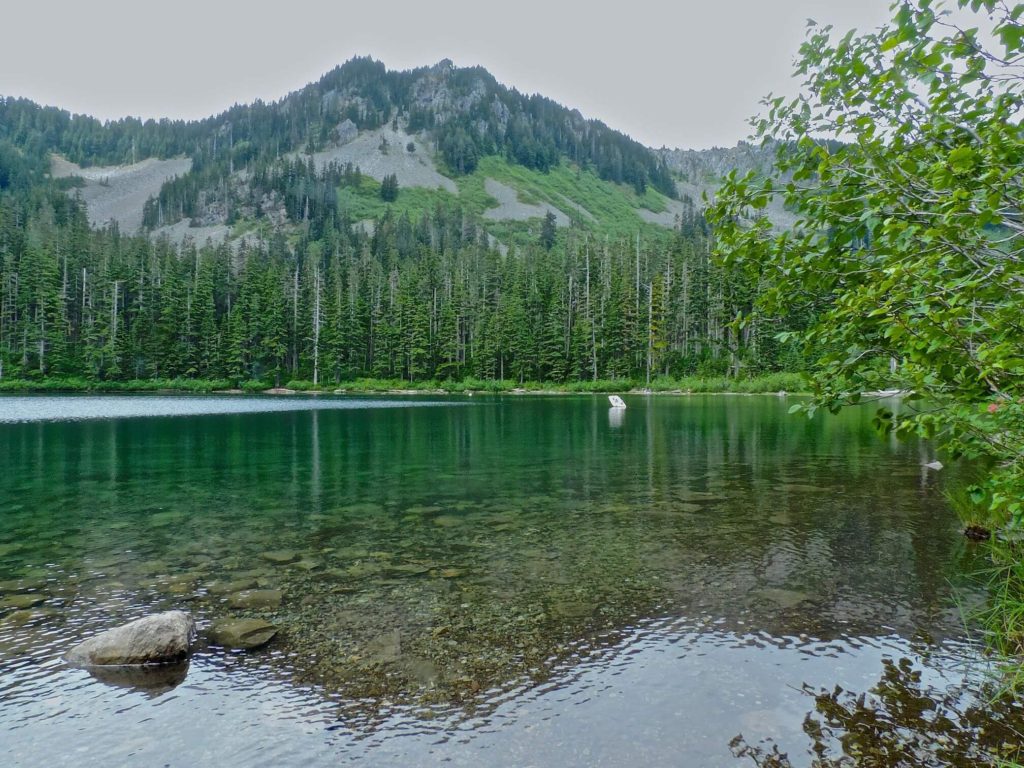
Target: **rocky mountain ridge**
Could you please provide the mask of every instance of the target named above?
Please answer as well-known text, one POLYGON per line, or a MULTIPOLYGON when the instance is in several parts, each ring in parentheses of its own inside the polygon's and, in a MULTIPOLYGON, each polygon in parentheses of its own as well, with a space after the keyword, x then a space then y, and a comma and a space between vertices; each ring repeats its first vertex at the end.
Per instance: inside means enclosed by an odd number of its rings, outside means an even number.
MULTIPOLYGON (((2 151, 5 144, 54 178, 77 177, 73 194, 82 196, 94 227, 115 223, 126 233, 144 229, 159 236, 228 239, 241 220, 261 220, 278 227, 305 221, 314 194, 337 215, 364 216, 370 205, 336 205, 316 178, 344 172, 379 182, 393 175, 401 188, 430 190, 432 204, 452 198, 465 205, 467 182, 483 164, 493 169, 499 157, 509 166, 544 175, 562 166, 591 174, 615 189, 640 225, 672 227, 699 210, 704 194, 713 194, 719 180, 730 168, 764 170, 772 163, 768 151, 745 144, 731 149, 696 150, 652 150, 595 120, 538 95, 527 96, 500 84, 482 67, 458 68, 448 59, 429 67, 397 72, 371 59, 354 59, 276 102, 239 105, 204 121, 142 121, 131 119, 104 123, 19 99, 0 99, 0 166, 13 153, 2 151), (290 162, 291 176, 300 162, 310 166, 304 177, 270 189, 264 181, 290 162), (289 183, 301 200, 288 207, 289 183)), ((471 208, 489 221, 523 221, 553 213, 562 227, 574 221, 590 226, 602 224, 596 201, 555 191, 536 195, 545 184, 516 184, 511 172, 500 178, 484 174, 471 208)), ((361 181, 353 189, 356 196, 370 192, 361 181)), ((770 215, 785 217, 781 207, 770 215)))

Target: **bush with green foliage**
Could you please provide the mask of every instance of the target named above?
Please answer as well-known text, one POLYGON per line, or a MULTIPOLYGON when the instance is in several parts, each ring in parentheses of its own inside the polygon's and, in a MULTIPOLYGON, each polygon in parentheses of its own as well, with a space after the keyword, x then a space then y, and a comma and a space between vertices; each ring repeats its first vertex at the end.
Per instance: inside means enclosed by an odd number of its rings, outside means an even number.
POLYGON ((803 92, 797 99, 768 98, 766 115, 755 124, 759 137, 783 143, 775 178, 730 177, 708 216, 717 229, 718 252, 725 263, 744 268, 764 286, 757 301, 768 313, 799 313, 816 319, 803 331, 782 333, 784 339, 797 338, 814 360, 814 399, 807 411, 859 403, 864 391, 892 388, 911 392, 902 411, 879 410, 876 424, 885 432, 934 438, 953 456, 972 458, 988 470, 970 495, 1004 525, 1003 536, 1019 540, 1024 533, 1024 185, 1024 135, 1021 124, 1024 93, 1024 5, 990 0, 959 0, 961 9, 972 8, 999 45, 989 50, 978 28, 958 26, 938 2, 895 2, 893 22, 871 33, 837 37, 830 28, 811 27, 797 69, 804 78, 803 92), (778 232, 749 213, 763 209, 778 194, 799 219, 792 231, 778 232), (821 140, 832 135, 842 143, 821 140))

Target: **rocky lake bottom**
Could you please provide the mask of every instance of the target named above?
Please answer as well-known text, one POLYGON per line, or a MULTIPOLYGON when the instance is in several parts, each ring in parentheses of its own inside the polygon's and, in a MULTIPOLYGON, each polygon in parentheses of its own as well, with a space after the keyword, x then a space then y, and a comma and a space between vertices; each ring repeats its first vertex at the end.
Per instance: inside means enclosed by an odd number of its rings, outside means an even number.
POLYGON ((877 683, 888 661, 907 659, 925 682, 940 688, 984 680, 991 668, 970 632, 970 612, 984 601, 977 547, 963 539, 925 445, 889 443, 872 434, 868 410, 808 421, 787 415, 787 400, 773 397, 630 398, 625 414, 610 415, 605 398, 454 398, 437 403, 414 398, 237 398, 225 413, 224 398, 0 398, 0 732, 13 765, 198 764, 215 756, 222 765, 274 764, 275 755, 319 765, 358 759, 368 764, 613 765, 735 765, 728 742, 735 736, 777 739, 798 760, 807 743, 802 722, 815 703, 800 686, 866 690, 877 683), (190 612, 199 626, 199 642, 190 663, 148 676, 94 674, 67 666, 62 656, 74 642, 118 623, 170 608, 190 612), (271 627, 253 649, 226 630, 271 627), (148 402, 161 417, 140 417, 148 402))

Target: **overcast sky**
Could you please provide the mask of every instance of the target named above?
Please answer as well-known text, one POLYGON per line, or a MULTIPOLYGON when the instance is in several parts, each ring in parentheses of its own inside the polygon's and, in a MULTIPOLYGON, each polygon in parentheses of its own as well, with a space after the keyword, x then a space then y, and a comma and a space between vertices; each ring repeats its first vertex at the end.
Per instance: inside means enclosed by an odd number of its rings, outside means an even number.
POLYGON ((0 13, 0 94, 25 97, 106 119, 123 116, 200 118, 254 98, 274 100, 355 55, 370 55, 399 70, 451 58, 458 66, 482 65, 503 82, 528 93, 539 92, 625 132, 651 146, 705 147, 731 145, 748 134, 746 120, 758 110, 758 100, 769 92, 793 93, 792 64, 809 17, 842 29, 875 27, 887 20, 889 0, 631 0, 617 2, 444 0, 335 1, 293 0, 222 2, 218 0, 79 0, 65 1, 7 2, 0 13))

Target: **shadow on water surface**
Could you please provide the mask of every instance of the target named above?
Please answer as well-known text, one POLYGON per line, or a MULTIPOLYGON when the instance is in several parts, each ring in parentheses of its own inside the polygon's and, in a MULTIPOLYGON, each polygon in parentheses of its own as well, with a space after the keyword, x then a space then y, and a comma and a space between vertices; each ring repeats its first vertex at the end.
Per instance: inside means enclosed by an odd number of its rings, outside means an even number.
MULTIPOLYGON (((786 402, 775 398, 637 398, 613 420, 602 398, 477 398, 458 407, 415 408, 420 401, 391 400, 389 409, 318 410, 159 418, 0 424, 0 656, 14 673, 0 684, 0 726, 29 740, 34 721, 55 729, 63 719, 28 702, 44 690, 82 725, 84 699, 98 698, 97 729, 118 700, 95 693, 79 675, 61 675, 53 661, 75 638, 154 610, 179 606, 193 612, 203 629, 221 616, 256 616, 281 628, 267 648, 241 655, 202 647, 185 683, 160 699, 170 729, 183 702, 204 708, 266 747, 269 739, 326 762, 340 739, 365 757, 458 761, 458 744, 468 741, 476 763, 519 732, 508 753, 538 764, 601 764, 574 749, 591 742, 604 757, 663 764, 680 751, 702 765, 733 764, 727 743, 739 731, 797 739, 808 703, 798 689, 805 683, 865 690, 879 680, 885 658, 912 657, 938 677, 957 676, 962 658, 976 659, 951 595, 970 607, 982 598, 967 578, 976 557, 922 463, 931 458, 922 444, 883 444, 871 431, 867 412, 811 421, 786 416, 786 402)), ((208 723, 192 735, 198 742, 227 736, 208 723)))

